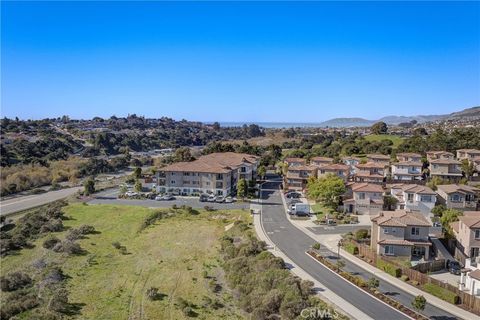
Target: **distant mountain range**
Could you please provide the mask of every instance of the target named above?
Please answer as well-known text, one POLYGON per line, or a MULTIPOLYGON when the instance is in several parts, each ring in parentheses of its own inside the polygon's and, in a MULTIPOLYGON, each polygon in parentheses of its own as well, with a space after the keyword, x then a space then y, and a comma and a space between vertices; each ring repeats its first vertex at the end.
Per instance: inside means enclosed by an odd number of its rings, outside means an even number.
POLYGON ((390 125, 397 125, 401 123, 406 123, 415 120, 419 123, 423 123, 442 120, 453 120, 468 117, 480 118, 480 106, 477 106, 460 111, 444 115, 428 115, 406 116, 389 116, 383 117, 377 120, 371 120, 360 118, 334 118, 319 124, 320 127, 367 127, 372 125, 377 122, 382 121, 390 125))

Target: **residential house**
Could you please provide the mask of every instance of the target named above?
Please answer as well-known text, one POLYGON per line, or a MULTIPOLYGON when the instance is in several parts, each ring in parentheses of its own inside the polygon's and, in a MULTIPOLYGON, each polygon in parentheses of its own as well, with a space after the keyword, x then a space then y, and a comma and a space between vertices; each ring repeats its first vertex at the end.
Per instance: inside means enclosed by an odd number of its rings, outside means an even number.
POLYGON ((431 210, 434 208, 436 201, 436 193, 430 188, 425 186, 410 184, 395 184, 390 187, 390 192, 393 197, 397 199, 397 210, 404 210, 422 213, 425 217, 429 218, 431 214, 431 210))
POLYGON ((423 176, 422 171, 423 163, 418 161, 399 161, 401 162, 392 163, 391 168, 391 176, 393 180, 408 181, 422 180, 423 176))
POLYGON ((461 161, 462 160, 467 159, 470 161, 471 161, 476 158, 480 158, 480 150, 474 149, 461 149, 457 150, 457 159, 461 161))
POLYGON ((349 166, 342 164, 335 164, 331 163, 333 164, 328 164, 319 166, 318 169, 317 174, 319 178, 328 174, 333 174, 342 179, 346 182, 348 180, 350 168, 349 166))
POLYGON ((357 182, 383 183, 385 175, 385 165, 382 163, 368 162, 363 164, 359 164, 355 165, 356 171, 354 178, 354 181, 357 182))
POLYGON ((398 161, 401 162, 421 162, 421 160, 422 156, 420 154, 416 153, 411 153, 405 152, 403 153, 398 153, 396 156, 398 161))
POLYGON ((444 151, 428 151, 426 152, 427 160, 429 161, 441 159, 454 160, 454 154, 450 152, 444 151))
POLYGON ((379 163, 385 164, 386 166, 389 165, 390 161, 390 156, 381 154, 368 154, 366 155, 368 162, 379 163))
POLYGON ((457 160, 445 159, 438 159, 434 160, 431 160, 429 165, 430 177, 435 177, 435 176, 446 179, 456 181, 460 180, 463 176, 461 168, 461 162, 457 160))
POLYGON ((259 157, 253 155, 229 152, 223 153, 214 153, 200 157, 196 160, 189 162, 179 162, 168 165, 158 170, 157 177, 158 184, 157 189, 160 192, 168 192, 176 194, 187 195, 206 193, 225 196, 231 194, 235 189, 239 179, 251 180, 255 178, 259 161, 259 157))
POLYGON ((451 209, 466 210, 478 210, 479 206, 479 201, 480 189, 471 186, 465 185, 450 184, 448 185, 438 185, 437 188, 438 199, 439 203, 444 204, 447 208, 451 209))
POLYGON ((378 184, 364 183, 353 183, 349 187, 352 198, 343 201, 344 206, 344 210, 346 213, 363 214, 374 215, 379 213, 383 208, 383 197, 384 191, 382 186, 378 184))
POLYGON ((349 166, 350 170, 350 176, 354 176, 356 172, 356 165, 360 164, 361 161, 360 158, 354 157, 344 157, 343 156, 342 161, 344 164, 349 166))
POLYGON ((465 291, 469 293, 470 295, 475 296, 480 296, 480 262, 478 258, 474 259, 469 259, 471 258, 465 260, 465 267, 461 271, 460 279, 459 284, 459 290, 465 291))
POLYGON ((474 262, 480 259, 480 211, 464 211, 463 216, 459 216, 457 221, 451 223, 451 227, 456 240, 455 247, 455 258, 462 262, 467 258, 471 258, 474 262))
POLYGON ((306 159, 300 158, 289 157, 284 159, 284 163, 288 166, 303 165, 307 164, 306 163, 306 159))
POLYGON ((334 160, 333 158, 325 157, 314 157, 310 159, 310 163, 311 165, 320 166, 330 164, 332 164, 334 160))
POLYGON ((287 168, 287 172, 284 178, 284 189, 289 190, 293 190, 302 191, 306 188, 309 177, 316 177, 317 173, 317 167, 310 165, 292 165, 287 168))
POLYGON ((429 237, 429 230, 431 223, 422 214, 414 212, 408 212, 404 210, 398 210, 396 211, 382 211, 376 216, 372 218, 371 235, 371 247, 380 255, 408 257, 409 258, 422 258, 428 261, 431 244, 429 237))

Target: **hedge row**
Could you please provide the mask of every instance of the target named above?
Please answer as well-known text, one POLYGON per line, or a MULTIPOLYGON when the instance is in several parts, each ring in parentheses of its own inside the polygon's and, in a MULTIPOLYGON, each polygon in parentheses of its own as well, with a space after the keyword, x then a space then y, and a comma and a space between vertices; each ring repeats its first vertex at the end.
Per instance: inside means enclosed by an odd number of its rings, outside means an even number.
POLYGON ((401 269, 391 264, 380 259, 378 259, 377 262, 377 268, 378 268, 397 278, 401 276, 402 274, 401 269))
POLYGON ((454 293, 435 284, 431 283, 427 283, 422 286, 423 290, 443 300, 453 304, 458 304, 460 301, 460 297, 454 293))
POLYGON ((348 242, 344 244, 344 250, 354 255, 358 255, 359 251, 359 250, 358 246, 350 242, 348 242))

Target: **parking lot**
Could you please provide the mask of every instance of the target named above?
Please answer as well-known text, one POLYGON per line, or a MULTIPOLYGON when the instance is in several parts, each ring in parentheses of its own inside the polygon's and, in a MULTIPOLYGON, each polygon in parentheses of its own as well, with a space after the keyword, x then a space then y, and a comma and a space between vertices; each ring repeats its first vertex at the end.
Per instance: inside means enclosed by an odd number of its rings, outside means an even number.
POLYGON ((159 201, 147 199, 118 199, 119 192, 117 188, 103 191, 96 194, 96 198, 88 202, 91 204, 102 204, 125 205, 140 206, 154 208, 169 208, 175 205, 180 206, 185 205, 197 209, 202 209, 206 206, 212 207, 216 209, 222 209, 226 210, 237 209, 250 209, 250 202, 219 203, 207 202, 200 202, 197 197, 175 197, 175 200, 163 201, 159 201))

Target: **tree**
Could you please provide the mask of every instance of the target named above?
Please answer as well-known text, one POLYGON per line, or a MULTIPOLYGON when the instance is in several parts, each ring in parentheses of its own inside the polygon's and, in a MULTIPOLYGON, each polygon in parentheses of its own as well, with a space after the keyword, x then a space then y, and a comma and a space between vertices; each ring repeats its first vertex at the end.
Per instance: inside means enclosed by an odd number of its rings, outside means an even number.
POLYGON ((237 183, 237 197, 244 199, 246 197, 247 193, 247 183, 245 179, 243 177, 241 180, 240 178, 238 182, 237 183))
POLYGON ((447 209, 447 207, 446 206, 442 204, 437 204, 439 205, 435 205, 433 209, 430 211, 436 216, 440 216, 440 218, 447 209))
POLYGON ((390 195, 387 195, 383 197, 383 202, 384 202, 383 206, 384 210, 389 210, 387 211, 395 210, 395 208, 398 202, 398 200, 394 197, 390 195))
POLYGON ((420 311, 424 310, 424 309, 426 305, 426 300, 424 296, 420 295, 417 295, 412 302, 412 306, 415 310, 420 311))
POLYGON ((119 189, 120 194, 125 194, 128 190, 128 189, 126 185, 121 185, 119 189))
POLYGON ((93 179, 93 178, 89 177, 91 178, 86 179, 84 183, 84 195, 88 196, 89 195, 93 194, 95 191, 95 183, 93 179))
POLYGON ((138 180, 137 179, 134 186, 134 190, 137 192, 141 192, 143 188, 142 187, 142 183, 138 180))
POLYGON ((315 200, 323 202, 324 205, 334 210, 337 209, 340 200, 340 196, 346 192, 344 181, 340 178, 333 174, 329 174, 324 177, 318 178, 309 178, 307 185, 307 196, 315 200))
POLYGON ((187 162, 195 160, 193 159, 195 158, 191 155, 190 148, 186 147, 181 147, 175 150, 174 158, 176 162, 187 162))
POLYGON ((141 167, 136 167, 134 170, 133 174, 135 178, 136 179, 137 179, 141 178, 142 174, 142 170, 141 167))
POLYGON ((264 178, 266 174, 266 170, 265 166, 259 166, 257 170, 258 177, 259 176, 262 178, 260 179, 264 179, 264 178))
POLYGON ((469 180, 475 171, 475 167, 474 164, 467 159, 463 159, 461 164, 461 168, 466 178, 469 180))
POLYGON ((453 222, 458 221, 458 217, 463 215, 464 214, 460 211, 453 209, 448 209, 443 212, 443 213, 440 219, 441 222, 444 230, 445 230, 445 234, 447 238, 454 238, 453 234, 452 229, 450 224, 453 222))
POLYGON ((345 263, 344 261, 339 259, 340 260, 337 260, 336 264, 337 268, 337 272, 341 272, 340 271, 344 266, 345 268, 345 263))
POLYGON ((371 126, 371 132, 374 134, 386 134, 388 130, 387 124, 384 122, 382 122, 380 121, 371 126))
POLYGON ((372 277, 368 280, 367 284, 370 289, 375 289, 379 287, 379 280, 377 278, 373 277, 372 277))

